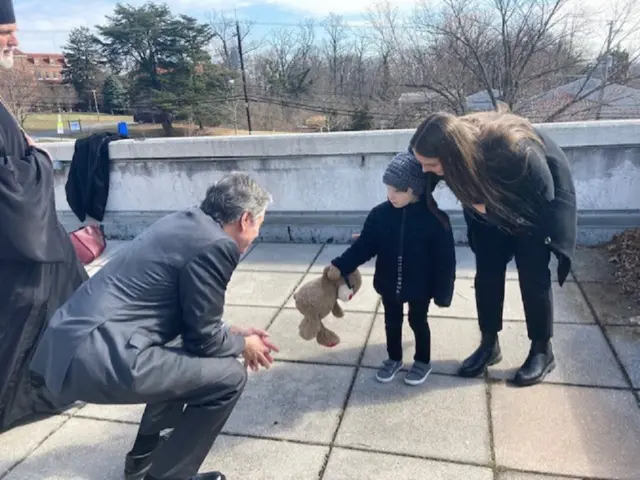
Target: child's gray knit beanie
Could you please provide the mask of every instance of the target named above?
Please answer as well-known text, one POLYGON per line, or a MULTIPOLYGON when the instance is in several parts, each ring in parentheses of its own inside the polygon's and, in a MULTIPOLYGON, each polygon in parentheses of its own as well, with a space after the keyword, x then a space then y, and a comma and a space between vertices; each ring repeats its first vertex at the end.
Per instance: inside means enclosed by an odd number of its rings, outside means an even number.
POLYGON ((388 166, 383 176, 383 183, 393 187, 401 191, 405 191, 410 187, 414 194, 419 197, 424 193, 425 187, 425 179, 421 165, 415 157, 405 152, 396 155, 388 166))

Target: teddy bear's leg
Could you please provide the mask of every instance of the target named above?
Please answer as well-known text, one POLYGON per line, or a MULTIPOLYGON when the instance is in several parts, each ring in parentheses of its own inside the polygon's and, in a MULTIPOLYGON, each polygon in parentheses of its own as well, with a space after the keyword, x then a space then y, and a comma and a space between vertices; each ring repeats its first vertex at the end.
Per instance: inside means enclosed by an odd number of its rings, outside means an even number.
POLYGON ((302 338, 306 340, 310 340, 317 336, 321 330, 321 321, 317 318, 305 316, 299 326, 299 333, 302 338))
POLYGON ((340 305, 336 302, 333 307, 331 313, 332 311, 333 316, 337 318, 341 318, 344 317, 344 313, 340 305))
POLYGON ((337 334, 332 331, 328 329, 323 325, 321 323, 321 328, 316 338, 317 342, 321 345, 328 347, 334 347, 340 343, 340 339, 337 334))

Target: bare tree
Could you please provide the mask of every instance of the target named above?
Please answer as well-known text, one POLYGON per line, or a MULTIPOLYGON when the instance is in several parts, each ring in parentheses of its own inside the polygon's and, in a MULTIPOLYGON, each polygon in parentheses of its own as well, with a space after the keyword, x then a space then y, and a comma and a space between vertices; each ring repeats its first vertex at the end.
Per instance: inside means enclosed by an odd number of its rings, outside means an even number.
POLYGON ((323 50, 329 72, 329 88, 333 94, 339 94, 344 93, 345 80, 346 80, 345 64, 350 45, 348 44, 349 30, 344 18, 338 15, 330 14, 324 22, 324 28, 328 37, 324 42, 324 46, 323 50))
POLYGON ((399 33, 399 25, 401 21, 401 17, 398 8, 391 5, 388 0, 376 4, 367 11, 366 18, 372 29, 370 40, 377 53, 378 61, 378 65, 376 77, 378 84, 377 92, 380 99, 386 102, 392 99, 397 92, 394 88, 396 86, 392 78, 393 73, 399 65, 397 56, 398 50, 398 46, 403 43, 399 33))
POLYGON ((12 112, 16 117, 22 127, 30 114, 42 106, 43 98, 43 91, 42 82, 36 79, 35 72, 25 63, 21 62, 17 62, 12 69, 4 70, 0 70, 0 90, 2 98, 12 112))
POLYGON ((401 127, 415 124, 416 117, 437 109, 445 109, 461 115, 470 109, 469 94, 486 92, 486 109, 505 101, 514 111, 538 121, 599 116, 594 106, 605 104, 611 97, 611 90, 603 91, 604 86, 633 80, 635 52, 629 49, 629 41, 620 45, 634 31, 630 19, 638 0, 613 0, 626 3, 602 22, 583 13, 570 10, 576 6, 568 0, 441 0, 439 9, 422 0, 410 15, 404 15, 387 0, 370 7, 363 28, 332 14, 323 21, 324 39, 316 43, 312 23, 296 28, 283 28, 270 32, 262 48, 254 53, 248 65, 252 100, 262 118, 256 123, 278 129, 293 128, 306 124, 329 130, 353 128, 356 123, 385 127, 401 127), (586 40, 589 33, 604 31, 603 25, 610 25, 608 40, 595 52, 586 40), (563 86, 578 83, 575 94, 569 95, 563 86), (610 55, 615 57, 610 68, 602 69, 610 55), (557 90, 561 94, 547 101, 545 96, 557 90))
POLYGON ((51 111, 71 111, 78 102, 78 95, 72 85, 68 84, 52 84, 50 85, 43 85, 39 88, 41 103, 41 107, 39 110, 43 109, 51 111))
POLYGON ((269 40, 270 48, 258 60, 258 67, 264 88, 270 93, 278 95, 286 94, 294 96, 299 96, 309 91, 312 69, 314 62, 314 44, 315 36, 312 22, 303 23, 296 31, 284 28, 273 31, 269 40))
POLYGON ((560 70, 575 68, 575 59, 563 57, 549 66, 535 60, 541 56, 549 58, 563 38, 562 26, 568 19, 565 9, 568 0, 444 0, 442 9, 434 11, 422 0, 421 6, 417 9, 415 17, 415 28, 426 31, 432 38, 431 44, 444 43, 458 67, 470 71, 478 85, 485 90, 494 106, 501 100, 513 109, 531 83, 560 70))
MULTIPOLYGON (((227 68, 238 68, 236 64, 239 62, 238 55, 238 46, 236 20, 224 13, 213 11, 209 16, 209 25, 214 33, 214 38, 212 41, 212 49, 215 56, 218 57, 227 68)), ((248 21, 243 21, 238 23, 240 24, 240 39, 242 43, 243 51, 243 55, 246 56, 259 48, 261 42, 250 40, 254 22, 248 21)))
POLYGON ((351 55, 345 61, 350 86, 349 90, 358 102, 362 102, 367 94, 367 64, 366 59, 369 48, 368 40, 365 36, 361 35, 354 38, 352 42, 351 55))
MULTIPOLYGON (((640 2, 636 0, 623 0, 614 4, 612 9, 606 9, 610 16, 607 24, 607 33, 594 62, 587 66, 581 77, 573 83, 572 88, 564 93, 562 100, 558 101, 554 97, 546 98, 546 110, 542 121, 551 122, 564 118, 599 119, 603 108, 624 99, 628 93, 621 88, 611 88, 616 80, 621 80, 610 74, 615 51, 620 51, 620 45, 629 40, 640 30, 640 2)), ((637 38, 625 52, 627 56, 627 61, 631 64, 637 62, 640 57, 640 46, 637 38)), ((625 82, 630 82, 634 80, 634 75, 626 77, 625 82)), ((590 29, 595 27, 591 24, 590 29)))
POLYGON ((416 40, 414 44, 403 48, 401 57, 403 66, 402 70, 404 75, 402 82, 404 86, 416 91, 409 95, 415 98, 415 102, 407 102, 410 104, 415 103, 417 112, 421 114, 424 110, 443 109, 450 110, 457 114, 463 114, 466 110, 466 95, 475 89, 478 83, 466 62, 461 62, 455 53, 453 42, 450 38, 436 39, 432 44, 421 38, 420 32, 416 31, 416 40))

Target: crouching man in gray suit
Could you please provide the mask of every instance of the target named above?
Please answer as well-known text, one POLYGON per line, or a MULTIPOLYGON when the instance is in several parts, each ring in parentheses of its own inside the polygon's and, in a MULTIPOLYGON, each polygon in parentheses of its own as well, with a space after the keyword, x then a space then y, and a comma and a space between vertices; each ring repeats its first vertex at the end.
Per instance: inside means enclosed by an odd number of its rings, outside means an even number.
POLYGON ((230 327, 222 322, 226 288, 241 255, 258 235, 271 196, 246 174, 232 173, 210 187, 200 207, 168 215, 154 224, 121 251, 91 279, 82 285, 54 315, 44 333, 31 364, 34 377, 41 380, 53 394, 67 401, 77 400, 99 404, 147 404, 135 443, 125 462, 126 479, 167 480, 225 480, 220 472, 196 474, 245 387, 247 367, 257 370, 260 364, 267 369, 273 361, 270 352, 278 350, 261 330, 230 327), (159 438, 164 429, 174 429, 167 438, 159 438), (245 366, 236 358, 244 355, 245 366))

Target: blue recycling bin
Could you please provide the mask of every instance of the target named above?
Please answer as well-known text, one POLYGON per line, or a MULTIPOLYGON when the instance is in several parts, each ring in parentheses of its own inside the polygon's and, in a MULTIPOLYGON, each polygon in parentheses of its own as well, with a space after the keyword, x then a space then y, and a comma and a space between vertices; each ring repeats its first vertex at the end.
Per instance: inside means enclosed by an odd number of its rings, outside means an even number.
POLYGON ((128 136, 128 126, 126 122, 119 122, 118 125, 118 134, 122 136, 128 136))

